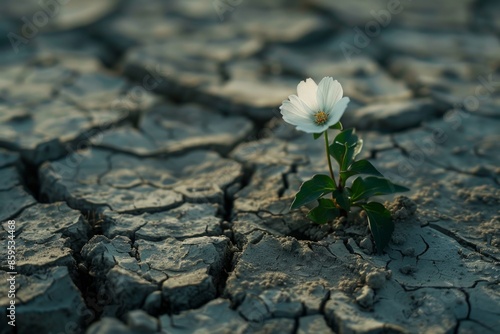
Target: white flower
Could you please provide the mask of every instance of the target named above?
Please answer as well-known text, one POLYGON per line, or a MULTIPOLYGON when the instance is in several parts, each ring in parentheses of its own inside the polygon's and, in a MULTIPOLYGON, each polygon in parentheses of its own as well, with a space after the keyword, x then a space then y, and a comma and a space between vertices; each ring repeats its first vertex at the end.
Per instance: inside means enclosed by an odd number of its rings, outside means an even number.
POLYGON ((283 118, 286 122, 296 126, 297 129, 308 133, 321 133, 339 121, 345 110, 349 101, 349 97, 343 97, 343 88, 337 80, 334 81, 331 77, 325 77, 320 82, 318 86, 312 78, 302 81, 297 85, 297 95, 290 95, 289 100, 285 100, 280 107, 283 118))

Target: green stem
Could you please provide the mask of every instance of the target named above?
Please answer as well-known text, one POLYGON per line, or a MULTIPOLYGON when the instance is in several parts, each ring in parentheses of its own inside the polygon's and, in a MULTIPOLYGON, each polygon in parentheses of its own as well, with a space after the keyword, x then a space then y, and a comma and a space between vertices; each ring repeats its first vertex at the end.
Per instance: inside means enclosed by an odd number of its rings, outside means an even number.
MULTIPOLYGON (((331 158, 329 152, 329 147, 328 130, 326 130, 325 133, 325 138, 326 152, 328 161, 328 165, 330 173, 330 175, 335 185, 336 183, 332 167, 331 158)), ((343 209, 337 204, 336 205, 340 211, 340 216, 348 217, 347 216, 347 212, 343 209)), ((339 175, 339 182, 338 187, 339 191, 342 191, 342 180, 340 174, 339 175)), ((336 203, 335 196, 332 192, 332 198, 334 202, 335 203, 336 203)))
POLYGON ((336 183, 335 180, 335 179, 332 166, 331 159, 329 152, 329 143, 328 134, 328 130, 325 130, 325 133, 324 138, 325 136, 326 153, 328 161, 328 164, 330 175, 334 183, 336 183))

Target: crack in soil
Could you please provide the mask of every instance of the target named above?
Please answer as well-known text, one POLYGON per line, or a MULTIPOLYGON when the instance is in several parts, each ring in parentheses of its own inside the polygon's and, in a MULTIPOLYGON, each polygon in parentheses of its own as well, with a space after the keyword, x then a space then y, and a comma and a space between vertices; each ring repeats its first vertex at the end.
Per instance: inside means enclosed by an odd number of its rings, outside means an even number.
POLYGON ((423 255, 428 251, 430 247, 428 243, 425 241, 424 237, 420 235, 420 237, 424 243, 426 247, 425 248, 421 253, 415 256, 416 258, 417 264, 419 260, 419 257, 423 255))
POLYGON ((463 238, 449 230, 435 224, 430 223, 429 222, 428 227, 433 229, 449 237, 450 237, 456 241, 461 245, 466 248, 480 254, 481 255, 488 258, 493 260, 496 262, 500 262, 500 259, 491 254, 488 253, 483 250, 481 250, 480 246, 477 245, 463 238))

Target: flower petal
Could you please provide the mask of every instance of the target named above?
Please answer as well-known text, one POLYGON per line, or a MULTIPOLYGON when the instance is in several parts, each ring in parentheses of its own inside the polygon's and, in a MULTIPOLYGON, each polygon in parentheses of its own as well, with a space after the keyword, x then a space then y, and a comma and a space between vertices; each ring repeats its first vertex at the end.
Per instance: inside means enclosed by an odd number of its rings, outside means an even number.
POLYGON ((297 105, 287 100, 284 100, 280 108, 280 111, 285 121, 293 125, 298 125, 311 120, 307 115, 307 113, 302 109, 298 109, 297 105))
POLYGON ((299 130, 308 133, 320 133, 326 130, 328 127, 324 125, 323 126, 319 126, 315 124, 313 120, 310 120, 310 122, 305 123, 302 123, 296 127, 298 131, 299 130))
POLYGON ((330 77, 326 77, 321 80, 318 86, 317 95, 317 99, 319 106, 320 110, 330 113, 333 109, 336 103, 341 99, 343 95, 343 91, 342 87, 338 81, 330 77))
POLYGON ((350 101, 351 100, 347 97, 343 97, 335 104, 332 111, 330 112, 328 122, 327 121, 328 126, 331 126, 335 124, 339 121, 347 107, 347 105, 350 101))
POLYGON ((311 110, 315 111, 319 111, 319 106, 317 96, 318 87, 314 80, 309 78, 304 81, 302 81, 298 84, 297 89, 298 96, 311 110))
POLYGON ((312 112, 308 106, 296 95, 290 95, 289 98, 290 103, 295 107, 294 110, 296 110, 297 114, 305 117, 309 118, 312 113, 312 112))
POLYGON ((291 102, 291 103, 295 105, 297 109, 302 110, 303 114, 309 118, 313 117, 313 116, 316 111, 310 108, 307 103, 306 103, 298 97, 295 95, 290 95, 289 98, 291 102))

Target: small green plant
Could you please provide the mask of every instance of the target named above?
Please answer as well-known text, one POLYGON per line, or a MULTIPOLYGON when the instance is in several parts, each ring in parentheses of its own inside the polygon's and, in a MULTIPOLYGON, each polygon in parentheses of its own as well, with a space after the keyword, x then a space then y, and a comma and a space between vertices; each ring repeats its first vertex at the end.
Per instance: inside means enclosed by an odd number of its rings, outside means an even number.
POLYGON ((343 91, 339 82, 329 77, 324 77, 318 85, 311 79, 300 82, 297 88, 298 95, 290 95, 289 100, 285 100, 280 108, 284 120, 293 125, 299 130, 313 134, 315 140, 324 136, 329 174, 318 174, 302 184, 290 208, 295 209, 317 200, 317 206, 308 213, 308 218, 319 224, 324 224, 338 217, 347 215, 353 207, 358 207, 365 211, 368 219, 368 223, 378 251, 380 254, 390 240, 395 226, 390 213, 381 203, 370 201, 371 196, 386 195, 410 190, 405 187, 393 183, 387 179, 367 160, 356 160, 356 156, 360 153, 364 142, 357 136, 354 129, 343 129, 340 120, 350 99, 342 96, 343 91), (338 177, 336 180, 332 165, 332 158, 337 162, 339 167, 338 177), (329 130, 340 130, 331 144, 328 135, 329 130), (346 182, 354 177, 352 183, 346 182))

